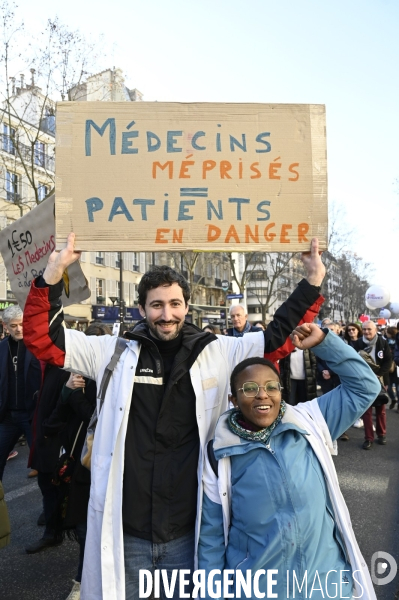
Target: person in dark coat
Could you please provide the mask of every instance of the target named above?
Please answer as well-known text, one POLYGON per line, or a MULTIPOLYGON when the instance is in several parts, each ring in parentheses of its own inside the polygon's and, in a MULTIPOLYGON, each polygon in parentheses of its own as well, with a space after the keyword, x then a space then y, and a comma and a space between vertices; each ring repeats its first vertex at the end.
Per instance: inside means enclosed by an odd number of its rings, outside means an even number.
POLYGON ((7 546, 10 542, 10 532, 11 534, 10 526, 10 522, 6 504, 4 497, 4 492, 1 481, 0 483, 0 548, 7 546))
POLYGON ((245 334, 251 332, 259 332, 259 328, 252 326, 247 319, 248 317, 247 311, 246 307, 242 304, 236 304, 238 305, 231 306, 229 312, 230 316, 233 326, 232 328, 227 329, 227 335, 234 337, 241 337, 245 334))
POLYGON ((59 435, 51 437, 45 435, 42 425, 43 421, 51 415, 56 405, 64 383, 69 379, 69 373, 56 366, 46 364, 44 372, 43 382, 40 392, 33 423, 33 442, 29 459, 29 466, 38 471, 38 484, 43 496, 43 505, 45 528, 43 535, 40 539, 26 547, 26 552, 30 554, 36 553, 48 547, 59 545, 63 540, 56 534, 52 523, 52 519, 57 501, 57 491, 52 482, 54 472, 59 456, 62 443, 59 435))
MULTIPOLYGON (((334 389, 340 385, 340 380, 338 376, 332 371, 328 367, 326 361, 325 361, 317 357, 317 382, 321 387, 323 395, 334 389)), ((330 321, 324 325, 332 331, 337 335, 339 335, 339 325, 336 323, 330 321)), ((324 326, 322 321, 322 327, 324 326)))
MULTIPOLYGON (((398 378, 396 365, 393 361, 389 374, 389 383, 387 391, 391 401, 389 408, 392 409, 395 407, 397 401, 398 389, 398 378), (395 396, 394 388, 395 387, 396 394, 395 396)), ((398 332, 396 327, 387 327, 386 334, 385 336, 390 348, 392 356, 394 354, 395 346, 395 340, 397 336, 398 332)))
POLYGON ((317 397, 316 373, 316 356, 309 350, 301 350, 295 349, 293 352, 279 362, 282 385, 282 398, 288 403, 294 406, 300 402, 305 402, 313 399, 317 397))
POLYGON ((362 336, 362 329, 357 323, 351 322, 346 325, 344 333, 344 341, 348 344, 354 347, 355 342, 362 336))
MULTIPOLYGON (((395 337, 395 344, 394 344, 392 353, 393 355, 394 361, 397 367, 399 367, 399 333, 397 333, 395 337)), ((399 402, 396 411, 399 412, 399 402)), ((398 376, 398 382, 397 382, 399 385, 399 378, 398 376)), ((398 393, 398 386, 397 388, 397 395, 398 393)))
MULTIPOLYGON (((384 386, 388 386, 389 382, 389 372, 392 362, 392 355, 387 340, 378 334, 376 324, 370 320, 362 323, 362 328, 363 336, 357 340, 354 346, 354 350, 365 352, 365 358, 374 372, 379 377, 381 382, 384 386)), ((378 443, 382 445, 386 445, 386 414, 385 405, 386 401, 383 395, 379 394, 374 403, 366 412, 363 416, 364 427, 365 431, 365 441, 362 448, 369 451, 374 441, 374 435, 372 419, 372 410, 374 405, 376 413, 376 431, 378 439, 378 443)))
POLYGON ((91 472, 81 464, 80 458, 86 435, 88 425, 96 406, 96 385, 94 381, 84 378, 79 375, 71 373, 69 379, 64 385, 57 405, 53 413, 43 424, 44 432, 50 437, 61 437, 63 447, 68 455, 72 454, 75 460, 72 476, 70 483, 60 485, 60 495, 57 505, 58 514, 53 514, 57 535, 62 536, 64 531, 75 530, 76 536, 80 546, 80 551, 78 568, 74 583, 80 585, 82 574, 84 553, 87 525, 87 511, 90 493, 91 472), (61 508, 60 501, 67 507, 62 519, 60 517, 61 508))
POLYGON ((3 326, 10 335, 0 343, 0 481, 2 480, 7 458, 21 434, 25 434, 29 447, 32 443, 32 435, 31 424, 41 380, 41 372, 40 363, 25 346, 23 339, 23 313, 19 305, 13 305, 3 311, 3 326))
MULTIPOLYGON (((358 323, 351 322, 346 325, 343 338, 345 342, 349 345, 353 347, 355 346, 356 342, 362 335, 362 329, 358 323)), ((354 424, 353 426, 357 428, 363 428, 363 421, 360 417, 354 424)), ((346 431, 340 439, 348 441, 349 437, 346 431)))

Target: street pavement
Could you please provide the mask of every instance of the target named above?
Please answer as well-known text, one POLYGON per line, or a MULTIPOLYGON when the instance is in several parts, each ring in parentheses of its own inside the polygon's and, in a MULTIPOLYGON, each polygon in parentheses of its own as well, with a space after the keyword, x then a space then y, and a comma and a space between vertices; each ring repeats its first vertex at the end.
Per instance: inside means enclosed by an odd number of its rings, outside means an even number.
MULTIPOLYGON (((8 462, 3 480, 12 528, 12 544, 0 552, 0 600, 65 600, 70 591, 78 560, 78 543, 67 540, 60 546, 34 555, 26 555, 25 547, 41 537, 43 529, 37 526, 36 522, 41 510, 41 496, 36 479, 28 479, 26 465, 29 448, 17 446, 18 456, 8 462)), ((339 441, 339 453, 335 460, 342 491, 350 511, 354 530, 361 550, 369 567, 373 553, 380 551, 387 552, 399 561, 399 413, 388 409, 388 442, 386 446, 375 445, 369 452, 361 448, 364 430, 352 428, 348 431, 350 440, 346 442, 339 441)), ((394 600, 395 594, 399 589, 399 574, 393 582, 375 587, 378 600, 394 600)), ((388 571, 379 576, 385 576, 388 571)))

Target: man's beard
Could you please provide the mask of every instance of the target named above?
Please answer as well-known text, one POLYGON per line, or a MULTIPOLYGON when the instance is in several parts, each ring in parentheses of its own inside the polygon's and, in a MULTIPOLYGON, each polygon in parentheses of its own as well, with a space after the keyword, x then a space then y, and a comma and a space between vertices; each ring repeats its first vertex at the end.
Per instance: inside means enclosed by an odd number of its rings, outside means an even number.
MULTIPOLYGON (((184 319, 180 322, 172 321, 177 326, 169 332, 164 332, 160 330, 157 326, 152 324, 147 321, 147 324, 149 328, 150 332, 153 337, 162 341, 170 341, 174 339, 178 336, 184 325, 184 319)), ((157 323, 166 323, 163 321, 157 321, 157 323)))

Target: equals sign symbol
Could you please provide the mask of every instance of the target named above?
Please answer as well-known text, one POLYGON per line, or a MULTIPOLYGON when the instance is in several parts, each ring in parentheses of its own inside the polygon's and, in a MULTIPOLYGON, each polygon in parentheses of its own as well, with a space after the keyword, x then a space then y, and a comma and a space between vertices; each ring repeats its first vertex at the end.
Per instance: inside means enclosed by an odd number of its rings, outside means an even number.
POLYGON ((208 188, 180 188, 180 197, 208 197, 208 188))

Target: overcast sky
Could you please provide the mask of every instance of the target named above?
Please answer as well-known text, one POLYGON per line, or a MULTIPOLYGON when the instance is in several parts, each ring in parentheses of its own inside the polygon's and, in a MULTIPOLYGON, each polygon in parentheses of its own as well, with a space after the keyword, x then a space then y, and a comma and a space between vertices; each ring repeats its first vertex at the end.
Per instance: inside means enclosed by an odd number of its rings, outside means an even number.
POLYGON ((376 267, 371 283, 385 283, 391 290, 391 300, 399 301, 399 278, 396 260, 398 255, 399 175, 399 77, 399 3, 395 0, 300 0, 133 0, 63 0, 19 0, 18 5, 26 26, 33 29, 44 27, 47 17, 57 14, 64 23, 88 35, 104 34, 108 56, 103 68, 116 66, 124 70, 128 87, 137 87, 144 95, 144 100, 181 101, 321 103, 326 105, 327 123, 329 201, 345 207, 349 224, 356 225, 356 234, 352 241, 352 249, 376 267))

